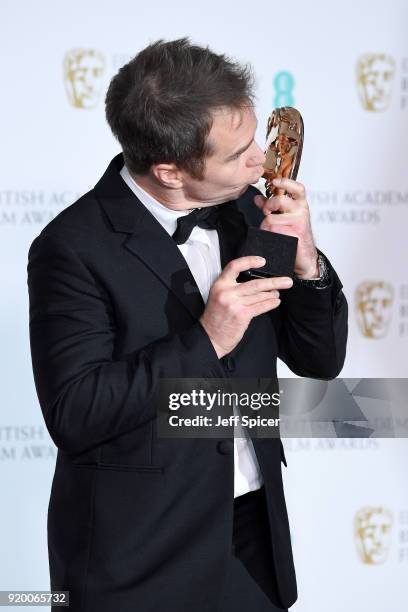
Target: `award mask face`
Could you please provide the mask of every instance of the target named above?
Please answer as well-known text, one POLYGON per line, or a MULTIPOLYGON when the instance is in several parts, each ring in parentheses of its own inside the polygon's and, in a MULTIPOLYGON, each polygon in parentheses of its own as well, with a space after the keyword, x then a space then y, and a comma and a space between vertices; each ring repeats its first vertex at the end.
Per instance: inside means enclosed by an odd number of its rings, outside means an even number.
POLYGON ((266 181, 266 195, 268 198, 274 196, 274 187, 272 183, 273 178, 284 177, 296 180, 302 152, 304 132, 303 120, 299 112, 295 108, 289 107, 282 107, 274 110, 268 120, 267 129, 264 171, 263 177, 266 181))

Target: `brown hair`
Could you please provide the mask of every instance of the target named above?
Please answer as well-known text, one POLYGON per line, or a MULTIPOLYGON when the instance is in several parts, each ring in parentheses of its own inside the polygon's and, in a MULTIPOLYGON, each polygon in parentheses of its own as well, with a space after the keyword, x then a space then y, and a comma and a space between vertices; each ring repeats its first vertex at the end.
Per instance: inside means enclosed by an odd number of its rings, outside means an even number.
POLYGON ((184 169, 197 179, 202 177, 205 165, 205 158, 212 152, 207 139, 213 120, 212 110, 223 107, 240 108, 253 104, 253 77, 249 65, 242 66, 223 55, 214 54, 210 49, 191 44, 187 37, 178 40, 167 42, 160 40, 148 46, 121 68, 111 81, 106 96, 106 117, 112 131, 122 147, 125 161, 131 173, 146 174, 153 163, 175 163, 180 169, 184 169))

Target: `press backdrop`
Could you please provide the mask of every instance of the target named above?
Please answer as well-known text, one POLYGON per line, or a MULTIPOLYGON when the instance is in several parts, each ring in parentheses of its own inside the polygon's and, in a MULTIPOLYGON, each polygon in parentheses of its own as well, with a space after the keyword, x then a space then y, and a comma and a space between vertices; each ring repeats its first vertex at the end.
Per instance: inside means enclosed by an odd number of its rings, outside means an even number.
MULTIPOLYGON (((36 3, 18 0, 1 4, 0 60, 2 87, 0 102, 1 152, 0 208, 1 313, 0 514, 0 589, 49 589, 46 538, 46 514, 56 452, 43 424, 33 382, 29 352, 26 271, 28 245, 49 220, 95 184, 119 148, 105 123, 103 100, 110 79, 120 66, 151 41, 185 36, 253 65, 257 78, 258 143, 263 144, 267 117, 274 106, 293 105, 300 109, 305 121, 305 145, 299 178, 307 189, 317 245, 328 255, 342 279, 350 307, 350 331, 347 360, 342 375, 349 377, 406 377, 407 368, 408 306, 407 247, 408 205, 407 153, 408 145, 408 11, 406 1, 278 2, 259 0, 255 3, 208 0, 202 3, 184 1, 140 3, 126 0, 116 4, 105 0, 36 3)), ((386 612, 407 607, 408 535, 407 439, 285 439, 288 468, 283 468, 299 585, 299 601, 292 608, 298 612, 386 612)))

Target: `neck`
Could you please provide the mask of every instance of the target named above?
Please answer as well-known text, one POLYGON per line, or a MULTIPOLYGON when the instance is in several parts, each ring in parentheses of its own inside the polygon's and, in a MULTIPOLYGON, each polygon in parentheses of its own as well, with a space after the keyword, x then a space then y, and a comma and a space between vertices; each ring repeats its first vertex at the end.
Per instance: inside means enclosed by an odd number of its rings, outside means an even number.
POLYGON ((182 189, 172 189, 163 187, 155 178, 149 174, 145 175, 136 175, 131 173, 131 176, 136 183, 145 191, 156 200, 164 206, 172 210, 179 211, 191 210, 195 208, 201 208, 203 203, 188 199, 182 189))

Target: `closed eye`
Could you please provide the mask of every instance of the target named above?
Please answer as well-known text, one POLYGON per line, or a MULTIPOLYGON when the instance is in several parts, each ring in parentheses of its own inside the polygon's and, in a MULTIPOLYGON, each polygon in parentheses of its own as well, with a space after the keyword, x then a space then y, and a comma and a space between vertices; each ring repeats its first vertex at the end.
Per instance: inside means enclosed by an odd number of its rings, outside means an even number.
POLYGON ((250 142, 246 145, 227 158, 226 161, 231 161, 237 159, 251 146, 254 141, 254 138, 252 138, 250 142))

